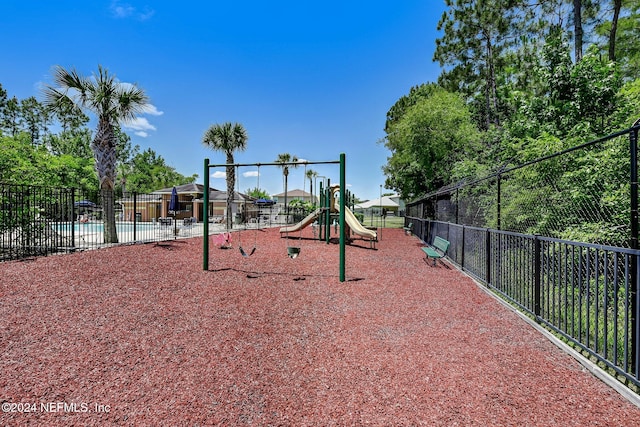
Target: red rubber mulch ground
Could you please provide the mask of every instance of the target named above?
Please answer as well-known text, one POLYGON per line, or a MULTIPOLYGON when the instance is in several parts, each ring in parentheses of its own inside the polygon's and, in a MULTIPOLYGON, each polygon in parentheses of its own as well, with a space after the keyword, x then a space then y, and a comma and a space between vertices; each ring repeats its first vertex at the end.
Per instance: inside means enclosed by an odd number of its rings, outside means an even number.
POLYGON ((338 246, 306 240, 289 241, 303 249, 295 261, 286 257, 286 241, 274 230, 243 233, 241 244, 250 249, 257 234, 257 252, 250 258, 241 257, 236 234, 233 250, 211 249, 211 271, 203 272, 201 239, 122 247, 0 264, 0 392, 2 425, 385 425, 631 426, 640 423, 640 409, 628 402, 458 271, 425 264, 418 239, 385 228, 376 252, 363 241, 347 248, 347 279, 343 284, 338 279, 338 246))

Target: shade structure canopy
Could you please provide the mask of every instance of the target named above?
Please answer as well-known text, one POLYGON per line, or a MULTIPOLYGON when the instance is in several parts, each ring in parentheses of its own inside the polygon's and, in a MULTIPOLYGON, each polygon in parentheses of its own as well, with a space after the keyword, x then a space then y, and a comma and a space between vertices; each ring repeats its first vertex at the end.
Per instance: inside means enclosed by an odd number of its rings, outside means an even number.
POLYGON ((354 207, 357 209, 365 209, 382 207, 383 208, 398 208, 399 204, 387 196, 383 196, 383 197, 358 204, 354 207))

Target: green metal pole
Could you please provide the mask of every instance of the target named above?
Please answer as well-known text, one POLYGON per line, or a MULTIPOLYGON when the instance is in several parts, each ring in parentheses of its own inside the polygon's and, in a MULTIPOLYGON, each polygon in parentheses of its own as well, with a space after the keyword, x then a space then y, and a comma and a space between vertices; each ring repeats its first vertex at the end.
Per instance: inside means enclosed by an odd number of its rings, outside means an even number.
MULTIPOLYGON (((318 223, 319 227, 318 240, 323 240, 323 227, 325 220, 325 215, 327 214, 325 209, 322 209, 319 219, 318 223)), ((326 204, 325 201, 325 193, 323 187, 322 180, 319 185, 319 194, 320 198, 319 202, 321 208, 324 208, 326 204)))
POLYGON ((209 218, 208 214, 209 200, 209 159, 205 157, 204 162, 204 175, 203 214, 203 270, 208 270, 209 250, 209 218))
POLYGON ((345 281, 345 233, 345 208, 346 190, 345 167, 345 153, 341 153, 340 156, 340 283, 345 281))
POLYGON ((326 204, 328 215, 327 213, 325 224, 325 240, 328 245, 330 241, 330 234, 331 206, 333 202, 330 183, 330 179, 327 179, 326 200, 326 204))

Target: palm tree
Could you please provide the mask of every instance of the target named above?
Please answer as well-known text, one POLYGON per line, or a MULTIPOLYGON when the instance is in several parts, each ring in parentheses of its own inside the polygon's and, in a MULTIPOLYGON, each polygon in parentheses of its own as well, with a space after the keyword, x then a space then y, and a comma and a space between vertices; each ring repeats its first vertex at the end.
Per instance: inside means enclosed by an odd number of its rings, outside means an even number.
POLYGON ((313 196, 313 182, 314 178, 318 176, 317 172, 311 169, 308 169, 306 173, 306 178, 310 179, 309 180, 310 186, 310 190, 312 202, 315 206, 315 200, 313 196))
POLYGON ((214 150, 223 152, 226 156, 227 200, 227 213, 226 217, 227 229, 232 229, 232 206, 234 194, 235 180, 235 168, 231 166, 234 162, 234 151, 245 151, 248 138, 248 134, 242 124, 238 123, 225 122, 222 125, 218 124, 212 125, 204 134, 202 141, 205 146, 214 150))
POLYGON ((116 164, 117 160, 116 147, 118 141, 116 133, 120 125, 134 120, 137 115, 149 111, 149 99, 143 90, 134 85, 121 83, 106 69, 99 65, 98 72, 90 77, 81 76, 74 70, 67 70, 60 66, 55 67, 53 75, 53 85, 44 87, 45 104, 55 110, 68 108, 70 102, 82 111, 96 114, 98 122, 96 132, 91 144, 94 156, 104 214, 104 243, 118 243, 116 227, 114 203, 114 191, 116 183, 116 164))
POLYGON ((288 215, 287 196, 288 188, 287 190, 289 169, 290 166, 294 168, 298 166, 295 162, 298 162, 298 158, 288 153, 282 153, 277 156, 275 163, 282 163, 281 167, 283 172, 284 186, 284 195, 285 217, 285 222, 289 221, 288 220, 288 215), (295 164, 288 164, 293 163, 295 164))

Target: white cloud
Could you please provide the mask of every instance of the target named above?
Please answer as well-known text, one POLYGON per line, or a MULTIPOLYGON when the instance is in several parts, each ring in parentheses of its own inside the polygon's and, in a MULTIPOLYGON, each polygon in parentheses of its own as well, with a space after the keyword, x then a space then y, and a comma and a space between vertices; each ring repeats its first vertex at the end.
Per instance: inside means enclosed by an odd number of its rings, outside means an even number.
POLYGON ((146 118, 142 117, 138 117, 134 119, 125 123, 123 123, 123 127, 128 130, 133 130, 136 135, 143 137, 148 137, 148 132, 146 131, 151 131, 156 130, 155 126, 151 125, 146 118))
POLYGON ((157 107, 151 104, 147 104, 144 108, 144 112, 145 114, 149 114, 155 116, 159 116, 164 114, 164 112, 157 109, 157 107))
MULTIPOLYGON (((156 127, 150 123, 146 118, 142 117, 137 117, 129 122, 123 123, 123 127, 129 130, 133 130, 135 135, 145 138, 149 135, 148 131, 155 131, 156 127)), ((158 110, 155 106, 151 104, 147 104, 144 108, 144 114, 149 114, 155 116, 159 116, 164 114, 164 112, 158 110)))
POLYGON ((123 4, 116 0, 113 0, 110 6, 110 9, 115 18, 126 18, 130 16, 135 12, 135 8, 128 4, 123 4))
POLYGON ((257 177, 259 176, 259 172, 257 171, 250 171, 246 172, 243 172, 242 175, 244 177, 257 177))
POLYGON ((119 0, 113 0, 110 6, 110 10, 112 14, 115 18, 122 19, 132 18, 136 19, 140 21, 144 21, 150 19, 155 13, 155 11, 147 6, 145 6, 143 10, 139 11, 138 9, 131 5, 127 3, 120 2, 119 0))
POLYGON ((217 171, 212 174, 211 175, 212 178, 219 179, 226 179, 226 173, 222 171, 217 171))

